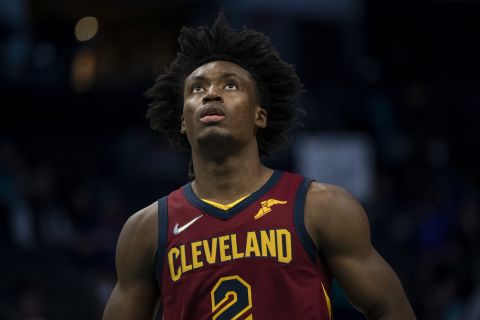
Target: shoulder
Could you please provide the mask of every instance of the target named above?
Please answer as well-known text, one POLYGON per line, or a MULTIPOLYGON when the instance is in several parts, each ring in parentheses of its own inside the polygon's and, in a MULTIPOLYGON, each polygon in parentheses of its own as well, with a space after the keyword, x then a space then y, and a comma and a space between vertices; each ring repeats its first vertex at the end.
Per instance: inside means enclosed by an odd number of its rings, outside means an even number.
POLYGON ((154 257, 157 245, 158 219, 158 213, 157 201, 148 206, 131 215, 125 223, 119 237, 117 247, 117 260, 123 261, 128 263, 128 261, 143 260, 147 264, 154 261, 154 257))
POLYGON ((141 234, 143 236, 150 234, 151 231, 156 231, 157 227, 158 215, 158 206, 156 201, 148 206, 138 211, 129 217, 126 222, 123 228, 122 232, 130 233, 133 235, 141 234))
POLYGON ((157 228, 156 226, 157 206, 155 202, 129 217, 122 229, 118 241, 116 253, 116 267, 118 280, 116 285, 107 305, 104 315, 104 319, 134 319, 152 319, 154 309, 160 295, 156 279, 155 267, 154 260, 156 248, 157 228))
MULTIPOLYGON (((363 211, 363 210, 359 202, 348 192, 343 188, 333 185, 313 181, 310 185, 307 194, 306 203, 307 209, 312 209, 312 214, 321 214, 321 212, 334 213, 337 215, 358 215, 359 211, 363 211), (315 210, 320 209, 322 210, 315 210)), ((329 214, 327 218, 331 218, 329 214)))
POLYGON ((370 243, 370 229, 367 215, 359 202, 343 188, 333 185, 316 182, 312 182, 308 190, 305 206, 305 224, 308 231, 313 240, 319 249, 326 251, 340 247, 345 245, 353 240, 359 240, 363 243, 370 243))

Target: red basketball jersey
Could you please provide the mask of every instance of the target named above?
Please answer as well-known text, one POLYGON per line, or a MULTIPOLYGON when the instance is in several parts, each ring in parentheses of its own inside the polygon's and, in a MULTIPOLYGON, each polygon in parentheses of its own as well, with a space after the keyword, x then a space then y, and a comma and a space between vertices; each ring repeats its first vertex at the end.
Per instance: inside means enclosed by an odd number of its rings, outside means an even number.
POLYGON ((163 303, 163 315, 165 320, 189 319, 199 320, 216 319, 220 320, 243 319, 267 320, 272 319, 332 320, 329 296, 331 285, 331 277, 306 230, 304 223, 304 203, 310 180, 294 174, 276 170, 265 185, 229 210, 222 210, 203 201, 194 194, 190 183, 159 200, 159 233, 156 260, 156 270, 163 303))

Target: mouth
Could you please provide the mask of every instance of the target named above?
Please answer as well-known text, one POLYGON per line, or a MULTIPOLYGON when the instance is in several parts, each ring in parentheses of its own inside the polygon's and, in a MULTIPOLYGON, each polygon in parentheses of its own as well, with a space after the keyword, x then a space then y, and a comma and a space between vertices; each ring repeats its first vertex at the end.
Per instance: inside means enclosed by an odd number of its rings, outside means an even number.
POLYGON ((220 104, 216 103, 208 103, 210 104, 205 104, 202 108, 199 116, 199 120, 204 123, 214 123, 222 121, 225 117, 225 113, 223 109, 220 104))

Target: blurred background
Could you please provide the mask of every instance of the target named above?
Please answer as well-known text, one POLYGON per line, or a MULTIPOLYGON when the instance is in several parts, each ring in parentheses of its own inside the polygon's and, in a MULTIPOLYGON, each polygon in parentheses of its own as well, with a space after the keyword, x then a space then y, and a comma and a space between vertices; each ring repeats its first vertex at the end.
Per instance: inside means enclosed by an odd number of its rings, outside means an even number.
MULTIPOLYGON (((373 244, 398 273, 419 319, 480 319, 479 187, 480 45, 480 3, 476 1, 450 1, 380 2, 369 0, 268 0, 218 1, 84 0, 0 0, 0 320, 99 319, 115 282, 114 256, 116 240, 123 224, 130 215, 187 182, 188 155, 174 150, 162 136, 150 130, 144 114, 150 101, 142 95, 175 56, 180 26, 211 25, 221 5, 234 28, 250 27, 269 35, 285 60, 295 65, 307 91, 301 100, 306 112, 303 127, 294 131, 291 145, 264 163, 277 168, 294 171, 347 188, 363 203, 371 220, 373 244)), ((336 285, 333 300, 336 319, 362 319, 336 285)))

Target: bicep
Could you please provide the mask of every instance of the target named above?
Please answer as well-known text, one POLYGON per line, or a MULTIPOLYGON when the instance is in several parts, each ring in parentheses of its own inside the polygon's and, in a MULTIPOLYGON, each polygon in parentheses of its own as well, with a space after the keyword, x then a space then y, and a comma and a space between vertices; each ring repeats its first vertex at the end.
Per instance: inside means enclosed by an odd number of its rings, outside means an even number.
POLYGON ((317 245, 324 255, 328 266, 354 306, 373 319, 380 319, 386 315, 392 317, 388 319, 414 319, 414 315, 398 278, 393 270, 372 246, 370 238, 370 228, 367 216, 360 204, 344 190, 336 187, 324 185, 312 185, 310 200, 307 204, 306 224, 310 225, 310 232, 316 240, 317 245))
POLYGON ((405 307, 409 308, 409 304, 407 300, 399 280, 395 273, 385 260, 384 260, 372 246, 361 255, 354 254, 345 254, 331 255, 327 258, 329 266, 333 272, 335 277, 353 305, 371 318, 375 319, 394 310, 400 310, 405 307))
POLYGON ((120 234, 117 246, 116 263, 118 280, 105 309, 103 320, 109 320, 117 319, 122 320, 152 320, 160 297, 158 287, 155 276, 153 258, 155 254, 156 246, 156 216, 152 210, 142 211, 134 215, 127 221, 120 234))
POLYGON ((103 320, 122 320, 145 319, 152 320, 155 313, 155 310, 160 303, 160 299, 155 288, 149 285, 142 285, 142 283, 136 283, 135 285, 123 286, 118 282, 111 295, 104 312, 103 320))

